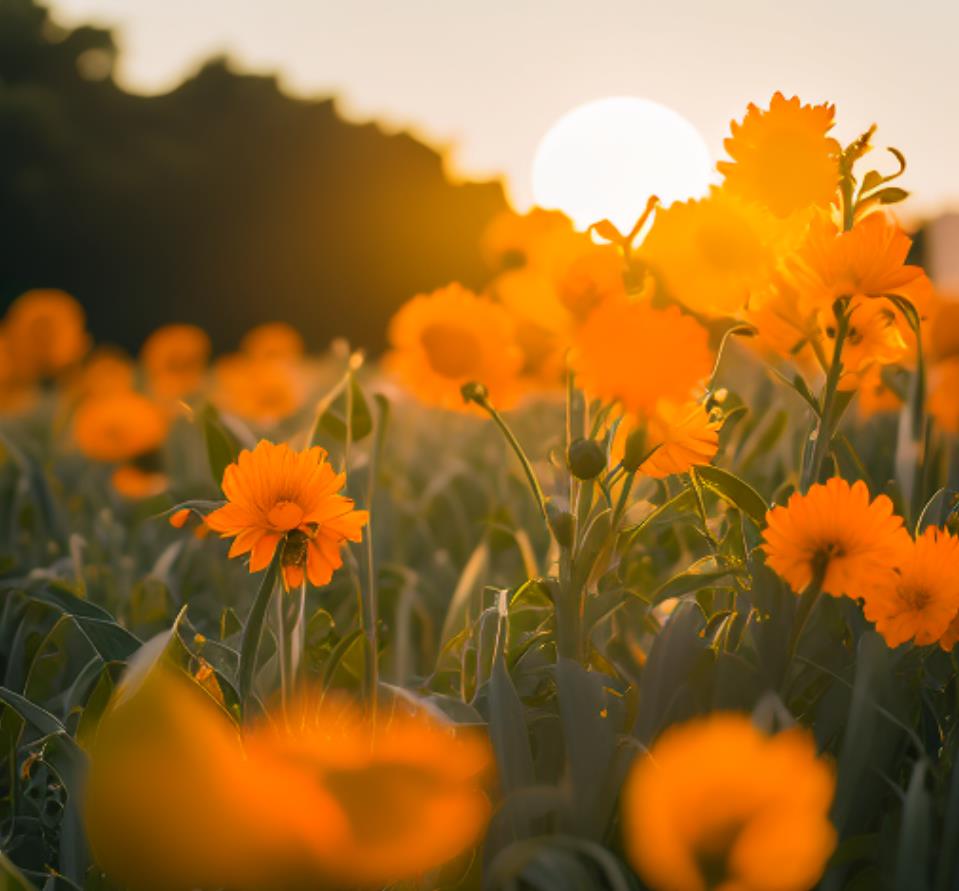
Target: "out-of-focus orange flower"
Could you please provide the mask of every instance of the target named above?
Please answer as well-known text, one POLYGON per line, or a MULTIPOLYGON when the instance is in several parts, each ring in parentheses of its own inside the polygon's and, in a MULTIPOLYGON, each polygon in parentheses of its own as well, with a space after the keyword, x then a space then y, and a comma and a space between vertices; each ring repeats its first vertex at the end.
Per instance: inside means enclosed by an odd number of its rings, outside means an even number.
POLYGON ((135 381, 135 368, 131 359, 119 349, 107 347, 97 347, 86 359, 80 372, 76 386, 77 394, 80 398, 95 397, 133 390, 135 381))
POLYGON ((646 300, 634 302, 612 300, 605 303, 592 313, 576 334, 573 362, 585 390, 591 395, 606 401, 619 401, 626 412, 645 418, 654 412, 662 399, 685 404, 711 374, 714 358, 708 344, 708 332, 695 319, 682 313, 675 307, 656 309, 646 300))
POLYGON ((256 359, 278 360, 295 360, 301 358, 304 352, 303 339, 294 327, 284 322, 273 322, 259 325, 247 332, 240 344, 240 351, 256 359))
POLYGON ((417 876, 459 855, 478 841, 491 811, 481 784, 492 760, 486 740, 469 731, 459 733, 420 712, 383 715, 375 727, 357 707, 343 700, 300 698, 271 722, 248 729, 245 739, 208 689, 177 669, 158 663, 141 678, 126 677, 100 723, 91 746, 84 819, 95 860, 114 879, 137 891, 177 891, 200 887, 227 887, 255 891, 270 887, 381 886, 417 876))
POLYGON ((504 211, 493 218, 483 234, 480 245, 481 251, 489 267, 496 272, 524 267, 531 262, 541 262, 544 254, 550 250, 545 245, 556 238, 564 238, 573 231, 571 221, 561 212, 534 208, 528 214, 520 215, 510 211, 504 211))
POLYGON ((929 390, 928 403, 928 410, 942 429, 953 434, 959 434, 959 355, 935 363, 929 370, 928 385, 929 390))
POLYGON ((26 380, 36 380, 53 376, 78 362, 89 349, 90 339, 85 329, 85 314, 80 304, 70 294, 54 289, 30 290, 14 300, 7 311, 4 326, 14 367, 19 377, 26 380))
POLYGON ((807 374, 819 368, 814 347, 822 348, 823 334, 819 326, 819 314, 803 305, 798 292, 787 276, 776 273, 771 278, 766 288, 755 292, 744 318, 756 328, 756 337, 749 339, 749 345, 765 357, 778 356, 793 362, 807 374))
POLYGON ((221 410, 257 424, 270 426, 292 415, 303 405, 305 396, 303 382, 295 365, 288 360, 276 358, 255 358, 241 353, 219 358, 214 367, 214 401, 221 410))
POLYGON ((319 792, 341 812, 335 845, 323 838, 325 827, 310 819, 317 840, 315 871, 347 886, 378 887, 418 876, 456 857, 479 841, 492 809, 481 784, 492 763, 488 740, 473 731, 454 732, 422 713, 395 711, 373 724, 353 703, 332 698, 321 705, 306 697, 287 708, 287 720, 261 725, 245 737, 250 760, 266 775, 287 777, 294 810, 307 816, 313 812, 313 798, 319 792))
MULTIPOLYGON (((912 351, 904 336, 904 324, 896 309, 886 301, 866 297, 853 299, 848 309, 849 317, 847 333, 842 353, 843 373, 839 382, 840 389, 847 390, 857 389, 863 374, 871 368, 894 364, 910 359, 912 351)), ((827 355, 832 356, 836 334, 836 322, 831 310, 823 310, 820 314, 820 326, 825 335, 827 355)))
POLYGON ((0 412, 7 413, 15 413, 26 409, 36 400, 37 390, 33 382, 27 381, 18 373, 8 337, 4 330, 0 326, 0 412))
POLYGON ((160 399, 177 399, 189 395, 199 389, 202 384, 211 349, 209 337, 202 329, 190 324, 172 324, 157 329, 147 338, 141 350, 141 360, 145 368, 152 392, 160 399))
POLYGON ((80 449, 90 459, 105 462, 124 462, 157 449, 167 437, 168 419, 164 412, 151 400, 133 391, 125 391, 87 399, 77 408, 73 423, 74 439, 80 449))
POLYGON ((762 204, 781 218, 814 205, 826 208, 835 198, 839 182, 839 144, 826 134, 833 128, 835 108, 832 104, 802 105, 798 97, 786 98, 778 91, 772 98, 767 111, 751 103, 741 123, 731 122, 731 136, 723 143, 732 161, 720 161, 716 168, 724 175, 726 188, 744 199, 762 204))
POLYGON ((126 464, 116 468, 111 477, 111 482, 115 490, 125 497, 134 500, 156 496, 166 490, 168 483, 168 478, 164 473, 139 467, 135 464, 126 464))
POLYGON ((514 325, 505 309, 488 299, 479 297, 457 284, 452 284, 429 295, 420 295, 407 302, 392 318, 389 328, 390 351, 385 358, 386 367, 413 393, 425 403, 451 410, 464 411, 470 410, 461 397, 460 389, 466 382, 475 381, 486 387, 494 404, 502 408, 511 408, 520 396, 519 374, 523 364, 523 355, 517 343, 514 325))
POLYGON ((876 581, 875 585, 864 592, 864 610, 866 618, 873 622, 890 647, 896 647, 913 638, 918 645, 928 645, 942 638, 959 611, 959 539, 945 531, 930 526, 914 541, 906 539, 901 544, 894 569, 876 581))
POLYGON ((196 539, 203 539, 207 537, 211 531, 206 522, 206 518, 200 514, 188 508, 181 508, 169 516, 168 521, 173 528, 178 529, 182 529, 195 521, 195 525, 193 525, 193 534, 196 539))
POLYGON ((910 539, 901 518, 894 514, 892 501, 883 494, 871 500, 866 484, 860 480, 851 485, 837 476, 822 484, 812 485, 806 494, 794 493, 785 505, 772 508, 766 515, 767 527, 763 533, 766 563, 788 583, 794 592, 801 593, 822 573, 821 590, 833 596, 862 597, 893 570, 902 545, 910 539))
MULTIPOLYGON (((647 422, 645 445, 648 450, 656 449, 639 467, 639 473, 655 478, 663 478, 673 474, 686 473, 695 466, 709 464, 718 450, 718 440, 721 423, 713 418, 701 402, 689 401, 680 404, 661 399, 647 422)), ((624 456, 626 440, 631 432, 637 428, 637 421, 627 414, 621 419, 611 446, 611 459, 618 463, 624 456)))
POLYGON ((959 297, 944 297, 940 296, 937 300, 930 326, 928 349, 932 361, 959 356, 959 297))
POLYGON ((882 376, 882 366, 873 364, 860 376, 858 392, 858 414, 861 419, 865 420, 878 414, 890 413, 899 411, 903 405, 902 401, 895 391, 886 384, 882 376))
POLYGON ((759 731, 745 715, 720 713, 669 728, 646 754, 637 758, 622 792, 622 820, 626 853, 642 878, 654 891, 705 891, 718 888, 740 891, 806 891, 816 883, 835 847, 837 835, 828 815, 836 788, 833 768, 817 756, 815 740, 809 732, 799 727, 770 736, 759 731))
POLYGON ((938 642, 941 648, 946 652, 951 652, 959 641, 959 613, 957 613, 941 637, 938 642))
POLYGON ((263 440, 252 451, 242 450, 237 461, 226 468, 222 484, 227 504, 207 515, 205 524, 224 538, 235 538, 229 552, 230 558, 250 553, 249 572, 258 572, 268 566, 278 546, 282 548, 281 559, 284 583, 288 589, 302 584, 305 576, 316 587, 327 585, 336 569, 342 565, 341 548, 346 541, 360 541, 363 527, 368 519, 368 512, 355 510, 353 500, 337 493, 346 483, 345 474, 337 474, 327 460, 325 451, 318 446, 297 453, 284 443, 276 444, 263 440))
POLYGON ((641 249, 641 256, 660 277, 673 297, 694 312, 710 316, 735 316, 745 309, 752 294, 765 287, 774 270, 777 259, 776 244, 781 237, 781 228, 764 210, 741 200, 720 189, 714 189, 707 198, 675 203, 667 209, 658 213, 652 228, 641 249))
POLYGON ((911 241, 899 227, 883 213, 873 213, 856 223, 851 230, 843 232, 824 214, 817 216, 811 224, 805 241, 790 262, 790 269, 803 299, 814 309, 829 310, 835 300, 842 296, 879 298, 883 295, 896 295, 910 300, 923 318, 928 316, 933 304, 933 289, 925 273, 920 267, 906 264, 911 241))

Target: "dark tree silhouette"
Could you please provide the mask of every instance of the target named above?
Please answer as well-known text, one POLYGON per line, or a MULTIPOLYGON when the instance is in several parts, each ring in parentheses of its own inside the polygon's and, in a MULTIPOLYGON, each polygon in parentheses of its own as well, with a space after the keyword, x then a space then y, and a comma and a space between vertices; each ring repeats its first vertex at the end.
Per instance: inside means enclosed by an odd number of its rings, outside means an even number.
POLYGON ((224 59, 213 60, 175 90, 158 98, 128 95, 111 79, 116 47, 109 31, 88 27, 62 32, 32 0, 0 0, 0 233, 4 247, 0 271, 0 305, 31 287, 60 287, 76 295, 86 307, 94 336, 135 349, 152 328, 169 321, 191 321, 208 328, 218 349, 231 348, 244 330, 261 321, 283 319, 298 326, 311 346, 319 348, 338 335, 374 350, 382 346, 388 315, 407 297, 457 279, 476 286, 484 277, 476 243, 484 225, 505 203, 499 183, 453 185, 445 178, 439 154, 406 134, 387 135, 374 125, 354 125, 339 119, 332 100, 306 101, 283 95, 274 78, 236 74, 224 59))

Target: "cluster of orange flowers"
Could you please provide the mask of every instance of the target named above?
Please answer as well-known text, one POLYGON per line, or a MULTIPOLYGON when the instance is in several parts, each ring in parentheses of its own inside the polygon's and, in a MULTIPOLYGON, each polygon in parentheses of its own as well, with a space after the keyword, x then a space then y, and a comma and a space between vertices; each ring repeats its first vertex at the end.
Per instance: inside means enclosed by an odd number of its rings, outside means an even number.
POLYGON ((767 515, 767 527, 764 532, 766 561, 798 594, 814 586, 833 597, 845 596, 863 601, 865 616, 873 622, 891 648, 912 640, 918 645, 938 644, 950 652, 959 638, 959 539, 944 528, 928 527, 914 539, 907 531, 901 518, 894 513, 892 502, 884 494, 871 499, 865 483, 833 478, 822 484, 813 485, 806 494, 793 493, 786 505, 774 507, 767 515))

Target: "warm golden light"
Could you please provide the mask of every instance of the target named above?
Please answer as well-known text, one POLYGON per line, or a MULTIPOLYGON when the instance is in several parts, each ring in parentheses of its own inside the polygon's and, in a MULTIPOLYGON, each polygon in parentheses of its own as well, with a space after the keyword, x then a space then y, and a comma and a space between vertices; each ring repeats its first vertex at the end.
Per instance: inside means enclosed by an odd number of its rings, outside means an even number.
POLYGON ((656 194, 664 204, 705 194, 714 175, 713 162, 702 136, 687 120, 673 110, 652 101, 635 97, 610 97, 575 108, 557 121, 541 140, 533 162, 533 194, 537 205, 565 211, 581 229, 605 217, 627 231, 640 215, 650 194, 656 194))

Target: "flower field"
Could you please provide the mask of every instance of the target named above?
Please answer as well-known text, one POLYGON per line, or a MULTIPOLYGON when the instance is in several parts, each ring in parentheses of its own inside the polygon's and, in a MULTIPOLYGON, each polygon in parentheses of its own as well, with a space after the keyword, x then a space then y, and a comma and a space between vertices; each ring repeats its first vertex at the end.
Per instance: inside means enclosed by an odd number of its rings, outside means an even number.
POLYGON ((186 321, 154 331, 135 357, 91 340, 80 303, 59 290, 30 290, 11 303, 0 330, 0 886, 11 891, 249 889, 605 891, 952 891, 959 879, 959 301, 936 292, 894 214, 908 196, 906 159, 872 128, 845 146, 832 137, 836 109, 777 94, 732 122, 716 185, 705 198, 661 206, 655 196, 629 233, 603 219, 583 233, 555 210, 495 217, 482 240, 490 278, 480 293, 454 283, 407 301, 390 320, 387 353, 371 358, 339 341, 323 357, 306 354, 300 332, 279 321, 252 329, 229 355, 212 356, 209 335, 186 321))

